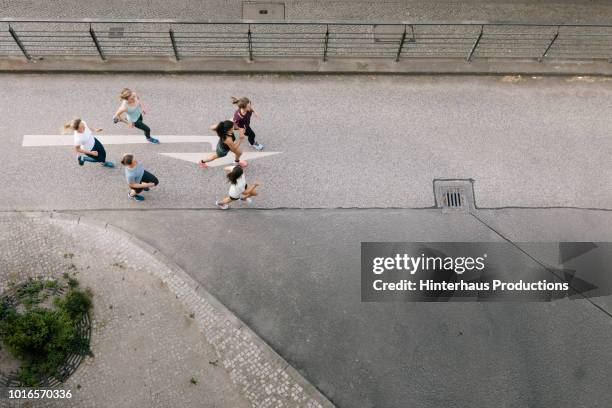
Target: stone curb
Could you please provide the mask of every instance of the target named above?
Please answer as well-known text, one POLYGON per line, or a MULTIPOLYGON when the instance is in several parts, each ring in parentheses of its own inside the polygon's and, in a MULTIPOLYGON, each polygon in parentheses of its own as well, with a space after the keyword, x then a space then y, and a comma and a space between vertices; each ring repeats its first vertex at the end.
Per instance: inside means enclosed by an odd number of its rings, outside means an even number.
POLYGON ((226 357, 225 368, 234 383, 251 403, 255 407, 265 407, 274 408, 286 405, 281 398, 288 399, 305 408, 332 408, 334 405, 264 341, 211 294, 170 259, 155 248, 126 231, 109 223, 73 214, 60 212, 33 212, 0 212, 0 217, 13 216, 17 215, 28 218, 50 218, 58 221, 89 226, 124 238, 150 255, 171 271, 175 279, 168 280, 168 287, 186 307, 193 308, 195 317, 208 314, 209 309, 221 315, 222 321, 214 323, 221 333, 205 333, 206 338, 220 357, 226 357), (250 380, 242 373, 251 371, 249 366, 240 371, 245 365, 243 354, 256 356, 258 365, 264 374, 258 381, 250 380), (232 350, 226 344, 232 337, 241 339, 241 350, 232 350), (270 385, 266 386, 260 382, 264 378, 277 384, 279 388, 272 389, 270 385), (188 293, 195 293, 200 299, 191 298, 188 293), (209 306, 200 304, 197 300, 204 300, 209 306), (230 369, 239 366, 237 370, 230 369))
POLYGON ((179 61, 166 57, 132 58, 115 58, 105 61, 94 58, 50 57, 40 60, 27 61, 19 57, 2 57, 0 61, 0 73, 57 73, 99 74, 108 73, 193 74, 237 74, 241 75, 256 74, 342 74, 357 75, 362 74, 425 75, 571 75, 612 76, 612 65, 606 61, 551 61, 539 62, 531 60, 475 60, 469 63, 463 60, 441 59, 429 59, 403 60, 396 62, 392 59, 340 59, 324 61, 313 59, 293 58, 285 59, 261 58, 251 61, 241 58, 222 59, 208 58, 191 58, 179 61))

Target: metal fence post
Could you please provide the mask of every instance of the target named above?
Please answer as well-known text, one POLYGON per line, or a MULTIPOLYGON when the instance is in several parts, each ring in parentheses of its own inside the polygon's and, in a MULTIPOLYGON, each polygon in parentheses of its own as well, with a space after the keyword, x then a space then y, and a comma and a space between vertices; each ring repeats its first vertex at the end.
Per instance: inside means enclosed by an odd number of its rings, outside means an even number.
POLYGON ((558 26, 556 32, 548 46, 542 55, 538 58, 538 62, 540 62, 541 63, 544 57, 546 57, 547 54, 559 35, 559 31, 560 27, 558 26))
POLYGON ((180 58, 176 42, 173 29, 171 27, 169 30, 169 34, 173 49, 176 61, 178 61, 181 59, 180 58))
POLYGON ((466 60, 467 62, 471 62, 471 60, 476 49, 483 35, 483 25, 481 25, 481 29, 479 34, 466 60))
POLYGON ((327 55, 329 36, 329 25, 326 26, 325 41, 324 46, 323 61, 326 62, 327 60, 327 55))
POLYGON ((404 25, 404 28, 402 36, 400 42, 399 47, 397 52, 395 61, 398 62, 399 62, 401 54, 405 40, 406 36, 406 25, 404 25))
POLYGON ((248 30, 248 45, 249 57, 249 61, 253 61, 252 41, 251 25, 249 23, 248 30))
POLYGON ((31 60, 32 58, 28 52, 26 50, 24 46, 21 42, 19 38, 16 33, 10 25, 9 26, 9 31, 12 37, 26 58, 27 60, 31 60))
POLYGON ((100 56, 103 61, 106 61, 106 58, 103 52, 100 44, 94 31, 90 23, 90 25, 89 32, 92 39, 100 56))

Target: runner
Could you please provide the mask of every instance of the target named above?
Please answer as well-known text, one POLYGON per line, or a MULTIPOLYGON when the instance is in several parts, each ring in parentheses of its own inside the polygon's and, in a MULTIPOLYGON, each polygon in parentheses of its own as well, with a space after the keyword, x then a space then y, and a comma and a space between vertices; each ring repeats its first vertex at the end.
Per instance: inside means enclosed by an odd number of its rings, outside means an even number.
POLYGON ((254 182, 251 186, 247 185, 245 174, 243 168, 237 165, 224 167, 224 169, 227 173, 227 177, 230 182, 229 195, 220 201, 215 201, 215 203, 220 209, 224 210, 229 209, 229 204, 234 201, 240 200, 245 201, 249 204, 252 204, 252 197, 259 195, 255 189, 261 184, 258 182, 254 182))
POLYGON ((125 154, 120 163, 125 166, 125 176, 130 190, 128 194, 128 197, 137 201, 142 201, 146 198, 139 194, 144 191, 148 191, 153 187, 157 186, 159 183, 158 179, 152 174, 144 169, 141 163, 136 160, 135 159, 133 154, 125 154))
MULTIPOLYGON (((102 166, 111 168, 115 165, 110 161, 106 161, 106 153, 104 148, 97 138, 94 137, 92 131, 82 119, 76 118, 64 125, 64 133, 70 130, 74 130, 74 145, 75 151, 80 154, 77 157, 78 163, 81 167, 86 162, 99 162, 102 166)), ((100 132, 104 129, 94 127, 94 132, 100 132)))
POLYGON ((232 104, 239 106, 233 117, 233 121, 240 134, 241 139, 246 135, 248 138, 249 143, 254 150, 260 151, 265 147, 261 144, 254 141, 256 136, 250 125, 250 121, 253 114, 259 118, 259 114, 252 108, 251 101, 246 97, 237 98, 235 97, 231 97, 232 104))
POLYGON ((216 152, 211 155, 206 159, 200 160, 199 165, 203 168, 207 168, 208 164, 207 163, 226 156, 231 150, 235 155, 235 163, 243 167, 247 167, 247 162, 239 159, 243 152, 239 148, 241 140, 236 141, 234 133, 234 124, 231 120, 227 120, 218 123, 218 124, 211 127, 211 130, 215 130, 219 137, 219 141, 216 147, 216 152))
POLYGON ((143 123, 143 116, 147 113, 140 99, 136 93, 128 88, 124 88, 120 93, 120 100, 122 101, 121 105, 113 117, 114 124, 120 121, 126 123, 131 128, 135 127, 144 131, 145 136, 147 141, 153 144, 159 144, 159 140, 155 138, 151 137, 151 130, 147 125, 143 123), (125 112, 127 119, 122 116, 125 112))

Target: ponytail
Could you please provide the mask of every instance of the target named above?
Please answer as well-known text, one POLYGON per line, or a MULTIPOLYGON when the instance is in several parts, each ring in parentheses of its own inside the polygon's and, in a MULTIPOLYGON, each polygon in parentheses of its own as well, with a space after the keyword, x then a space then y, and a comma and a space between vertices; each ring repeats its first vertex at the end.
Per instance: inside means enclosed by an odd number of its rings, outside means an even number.
POLYGON ((127 100, 131 96, 133 92, 131 89, 127 88, 123 88, 120 92, 119 97, 120 100, 127 100))
POLYGON ((228 130, 233 129, 234 125, 233 121, 229 120, 225 120, 227 121, 222 121, 217 124, 213 129, 214 129, 221 140, 225 140, 228 134, 228 130))
POLYGON ((232 170, 232 171, 227 174, 227 177, 231 184, 236 184, 238 180, 243 174, 243 170, 241 166, 237 165, 232 170))
POLYGON ((77 130, 79 126, 82 121, 80 118, 76 118, 68 122, 63 125, 62 133, 66 133, 70 130, 77 130))
POLYGON ((248 99, 250 98, 244 97, 237 98, 233 96, 229 99, 231 99, 232 104, 236 105, 241 109, 245 109, 251 101, 248 99))

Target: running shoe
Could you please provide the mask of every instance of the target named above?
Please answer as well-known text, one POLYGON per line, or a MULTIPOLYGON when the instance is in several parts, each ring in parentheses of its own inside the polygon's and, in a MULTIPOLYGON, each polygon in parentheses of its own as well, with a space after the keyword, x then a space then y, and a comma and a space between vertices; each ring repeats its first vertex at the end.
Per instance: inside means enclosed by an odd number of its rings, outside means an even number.
POLYGON ((220 209, 222 210, 226 210, 229 209, 229 205, 224 203, 220 203, 217 201, 215 201, 215 205, 220 209))
POLYGON ((263 145, 259 143, 255 143, 254 145, 251 145, 252 148, 257 151, 260 151, 264 149, 264 145, 263 145))
POLYGON ((114 168, 115 167, 113 163, 109 161, 107 161, 103 163, 102 166, 110 168, 114 168))
POLYGON ((148 139, 147 137, 147 141, 150 143, 155 144, 160 144, 159 140, 155 138, 151 137, 150 137, 148 139))
POLYGON ((78 162, 79 165, 82 166, 84 165, 84 161, 82 157, 82 156, 79 155, 77 158, 78 162))
POLYGON ((242 160, 239 161, 234 163, 240 164, 239 165, 243 168, 247 167, 248 163, 246 161, 242 160))
POLYGON ((136 195, 133 196, 128 193, 128 197, 136 201, 142 201, 146 199, 141 195, 136 194, 136 195))
POLYGON ((246 197, 248 198, 243 198, 242 201, 245 201, 248 205, 252 205, 253 203, 253 199, 250 197, 246 197))
POLYGON ((146 192, 150 191, 150 188, 146 187, 142 190, 146 192))

